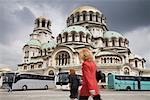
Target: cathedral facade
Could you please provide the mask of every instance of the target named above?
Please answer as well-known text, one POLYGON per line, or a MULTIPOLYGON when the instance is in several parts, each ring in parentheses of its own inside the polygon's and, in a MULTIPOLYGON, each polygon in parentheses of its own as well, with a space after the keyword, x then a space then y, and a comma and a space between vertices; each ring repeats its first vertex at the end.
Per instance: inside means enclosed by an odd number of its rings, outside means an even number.
POLYGON ((51 21, 46 17, 40 17, 35 20, 34 30, 30 35, 30 39, 23 47, 23 62, 18 65, 18 71, 31 72, 48 75, 54 75, 61 71, 67 71, 71 68, 77 69, 77 73, 81 73, 81 61, 79 58, 79 52, 84 48, 89 48, 93 52, 97 66, 98 70, 102 70, 103 74, 105 77, 102 81, 102 83, 107 85, 107 76, 111 73, 123 75, 146 75, 150 72, 146 70, 145 65, 145 59, 141 57, 136 55, 131 51, 129 47, 129 43, 128 39, 124 37, 121 33, 115 32, 108 29, 106 21, 106 17, 100 11, 93 7, 89 6, 82 6, 72 11, 67 19, 66 24, 67 22, 67 27, 60 33, 58 35, 55 39, 51 30, 51 21))

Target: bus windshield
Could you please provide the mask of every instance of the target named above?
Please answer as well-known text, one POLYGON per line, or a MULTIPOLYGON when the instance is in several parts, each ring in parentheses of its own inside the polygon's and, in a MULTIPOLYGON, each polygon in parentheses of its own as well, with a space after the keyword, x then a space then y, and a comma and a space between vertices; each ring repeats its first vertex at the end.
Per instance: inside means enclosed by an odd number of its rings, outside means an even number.
POLYGON ((55 83, 58 85, 67 85, 69 81, 68 77, 69 75, 69 73, 68 72, 64 73, 59 73, 58 76, 58 81, 55 83))
POLYGON ((3 82, 6 83, 13 83, 14 81, 14 79, 15 73, 3 73, 2 77, 3 75, 3 82))

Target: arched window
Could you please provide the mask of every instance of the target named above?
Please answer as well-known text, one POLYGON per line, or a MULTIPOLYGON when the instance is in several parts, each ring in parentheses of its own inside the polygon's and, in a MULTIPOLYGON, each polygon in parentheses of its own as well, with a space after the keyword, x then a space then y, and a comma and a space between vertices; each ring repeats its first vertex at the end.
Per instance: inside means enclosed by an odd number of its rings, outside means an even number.
POLYGON ((72 41, 75 41, 75 33, 72 33, 72 41))
POLYGON ((115 46, 115 39, 112 39, 112 46, 115 46))
POLYGON ((52 70, 50 70, 48 74, 49 75, 54 75, 54 71, 52 70))
POLYGON ((82 42, 83 34, 82 33, 78 33, 80 34, 80 42, 82 42))
POLYGON ((121 46, 122 39, 120 37, 119 42, 119 46, 121 46))
POLYGON ((27 66, 24 66, 24 70, 27 70, 27 66))
POLYGON ((107 48, 108 45, 108 40, 106 38, 105 44, 107 48))
POLYGON ((42 27, 45 27, 45 20, 42 20, 42 27))
POLYGON ((86 41, 88 44, 88 40, 90 36, 89 35, 88 33, 86 36, 86 41))
POLYGON ((104 63, 106 63, 106 58, 104 58, 104 63))
POLYGON ((31 65, 31 69, 34 69, 34 65, 31 65))
POLYGON ((61 34, 59 34, 58 38, 58 42, 59 40, 61 44, 62 42, 62 38, 61 34))
POLYGON ((110 58, 110 62, 112 63, 112 58, 110 58))
POLYGON ((56 65, 65 65, 70 64, 70 57, 69 53, 65 51, 62 51, 58 53, 57 54, 55 58, 56 62, 56 65))
POLYGON ((124 73, 125 75, 129 75, 129 68, 125 67, 127 68, 124 68, 124 73))
POLYGON ((90 21, 92 21, 92 17, 93 13, 91 11, 90 13, 90 21))
POLYGON ((65 42, 68 42, 68 33, 63 34, 65 35, 65 42))
POLYGON ((46 55, 46 49, 44 49, 44 55, 46 55))
POLYGON ((102 59, 101 57, 101 63, 105 62, 104 61, 103 57, 102 59))
POLYGON ((83 21, 87 20, 86 19, 86 11, 83 11, 83 21))
POLYGON ((136 59, 135 62, 135 67, 138 67, 138 64, 136 63, 138 63, 136 59))
POLYGON ((79 22, 80 21, 80 17, 79 13, 76 13, 77 18, 77 22, 79 22))
POLYGON ((96 16, 96 22, 98 22, 98 18, 99 14, 97 11, 96 16))
POLYGON ((144 68, 144 61, 142 61, 142 68, 144 68))

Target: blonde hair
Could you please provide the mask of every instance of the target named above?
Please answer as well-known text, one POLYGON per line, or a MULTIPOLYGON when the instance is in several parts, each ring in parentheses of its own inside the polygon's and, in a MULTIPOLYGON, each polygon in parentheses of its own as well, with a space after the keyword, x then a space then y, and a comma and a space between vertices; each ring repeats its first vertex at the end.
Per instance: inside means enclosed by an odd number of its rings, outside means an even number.
POLYGON ((84 61, 93 61, 93 53, 91 52, 92 51, 86 48, 85 48, 81 50, 79 54, 80 59, 84 61))
POLYGON ((72 75, 76 74, 76 73, 75 69, 71 68, 70 71, 71 76, 72 75))

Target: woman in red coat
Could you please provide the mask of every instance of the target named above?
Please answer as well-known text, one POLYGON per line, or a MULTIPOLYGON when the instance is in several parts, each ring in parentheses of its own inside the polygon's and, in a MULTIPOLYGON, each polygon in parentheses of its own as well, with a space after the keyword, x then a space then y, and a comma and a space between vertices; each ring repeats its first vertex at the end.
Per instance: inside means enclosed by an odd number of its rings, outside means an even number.
POLYGON ((89 96, 92 96, 94 100, 101 100, 99 87, 98 86, 96 78, 96 64, 93 59, 93 55, 91 51, 88 49, 84 48, 80 53, 79 55, 81 60, 82 59, 84 62, 82 64, 82 76, 83 74, 82 78, 83 82, 82 80, 82 87, 80 91, 80 93, 79 100, 88 100, 89 96))

